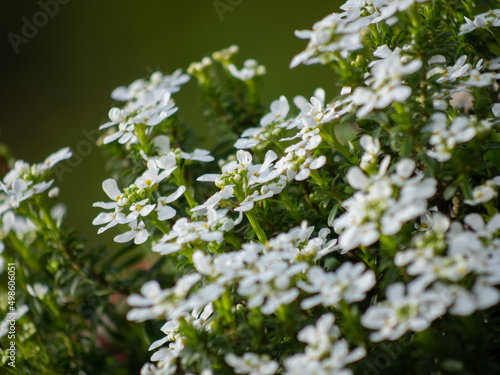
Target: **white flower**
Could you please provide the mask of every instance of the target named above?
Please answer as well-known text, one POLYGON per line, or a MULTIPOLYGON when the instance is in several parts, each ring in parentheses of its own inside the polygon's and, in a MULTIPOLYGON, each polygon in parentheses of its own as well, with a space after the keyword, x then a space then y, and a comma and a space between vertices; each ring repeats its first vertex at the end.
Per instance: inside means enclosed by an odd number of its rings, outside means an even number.
POLYGON ((492 181, 488 181, 483 185, 481 185, 474 188, 472 192, 472 199, 464 199, 464 203, 470 205, 475 206, 482 203, 488 202, 494 198, 498 195, 495 188, 495 183, 492 181))
POLYGON ((442 76, 435 81, 441 83, 448 82, 452 83, 456 81, 456 79, 460 78, 466 75, 472 68, 470 64, 466 63, 467 59, 467 55, 462 55, 456 62, 453 66, 449 66, 444 69, 440 67, 433 68, 427 73, 427 77, 430 77, 436 74, 442 74, 442 76))
POLYGON ((390 177, 392 182, 396 185, 401 187, 405 185, 409 179, 414 173, 416 164, 414 160, 406 158, 400 160, 395 167, 395 173, 390 177))
POLYGON ((411 177, 414 172, 414 163, 406 159, 401 160, 396 166, 396 172, 389 176, 385 175, 391 158, 387 155, 380 164, 378 173, 368 178, 359 167, 352 167, 346 175, 347 182, 358 191, 342 203, 347 211, 333 222, 333 226, 336 232, 340 234, 339 239, 339 245, 343 253, 360 246, 367 246, 377 241, 381 232, 385 235, 393 235, 399 232, 403 224, 425 213, 427 206, 427 200, 435 194, 437 181, 432 178, 424 179, 422 175, 417 172, 415 177, 411 177))
POLYGON ((296 181, 302 181, 306 179, 310 176, 311 170, 316 170, 322 168, 326 163, 326 158, 323 154, 316 158, 309 157, 303 162, 299 166, 299 170, 295 178, 296 181))
POLYGON ((153 160, 149 160, 147 163, 147 169, 141 176, 136 179, 135 183, 139 188, 146 189, 150 189, 156 186, 167 177, 170 175, 173 170, 172 168, 166 170, 159 174, 159 169, 157 163, 153 160))
POLYGON ((158 198, 156 210, 158 213, 158 220, 162 221, 171 219, 176 214, 176 210, 168 205, 178 199, 186 190, 185 186, 180 186, 175 192, 166 197, 162 197, 158 198))
POLYGON ((10 209, 17 209, 22 202, 29 199, 35 195, 40 194, 50 189, 55 180, 46 181, 42 181, 49 177, 52 168, 58 163, 71 157, 72 155, 71 151, 66 147, 52 154, 41 163, 31 165, 21 160, 17 160, 12 168, 5 175, 0 183, 0 188, 6 194, 1 197, 0 206, 0 214, 10 209))
POLYGON ((184 159, 188 160, 192 160, 204 162, 210 162, 214 160, 214 157, 209 154, 211 153, 207 150, 201 149, 195 149, 192 153, 188 153, 181 151, 181 157, 184 159))
POLYGON ((314 294, 319 293, 316 296, 305 299, 301 302, 301 308, 308 309, 319 304, 326 306, 337 306, 342 299, 348 303, 358 302, 364 299, 367 291, 371 289, 375 284, 375 275, 371 270, 365 271, 365 266, 361 263, 354 265, 349 262, 345 262, 334 272, 325 272, 321 267, 313 266, 307 273, 310 284, 299 281, 298 286, 308 293, 314 294))
POLYGON ((300 30, 295 31, 295 35, 299 38, 309 40, 306 50, 295 56, 290 63, 290 67, 293 68, 301 64, 312 64, 320 62, 326 63, 329 58, 323 58, 323 53, 330 54, 339 50, 342 57, 345 58, 349 52, 363 47, 361 37, 358 32, 363 28, 369 24, 372 19, 369 17, 359 17, 362 12, 349 11, 342 14, 332 13, 314 24, 312 30, 300 30))
POLYGON ((93 204, 93 206, 108 209, 115 208, 118 206, 123 206, 124 202, 123 200, 124 196, 119 189, 116 180, 110 178, 102 182, 102 186, 104 191, 113 202, 108 203, 98 202, 93 204))
POLYGON ((500 117, 500 103, 497 103, 492 106, 492 113, 493 113, 495 117, 500 117))
POLYGON ((328 313, 323 315, 319 318, 314 326, 310 325, 302 329, 297 336, 298 340, 306 343, 305 353, 298 353, 284 360, 285 373, 297 375, 308 374, 329 374, 352 375, 352 371, 344 367, 348 364, 355 362, 362 358, 367 354, 364 348, 356 348, 349 353, 347 341, 339 339, 340 331, 338 327, 333 324, 335 320, 335 315, 328 313))
POLYGON ((238 70, 234 64, 228 65, 228 70, 232 76, 242 81, 248 81, 252 79, 256 76, 261 76, 265 74, 266 70, 264 66, 258 64, 256 60, 253 59, 249 59, 244 62, 242 70, 238 70))
POLYGON ((460 116, 453 119, 448 129, 447 126, 447 118, 445 114, 441 113, 436 113, 431 116, 431 122, 428 126, 424 128, 424 131, 433 132, 428 142, 435 147, 433 150, 427 150, 427 154, 431 157, 441 162, 447 162, 451 157, 451 151, 455 148, 457 144, 467 142, 476 136, 477 130, 473 125, 475 121, 466 117, 460 116))
POLYGON ((126 217, 126 221, 129 222, 136 220, 139 216, 143 217, 147 217, 154 209, 156 206, 156 204, 147 204, 150 200, 147 198, 143 200, 142 201, 133 203, 130 207, 130 209, 131 213, 126 217))
POLYGON ((416 279, 406 286, 400 282, 390 285, 386 290, 386 301, 370 306, 361 318, 362 325, 370 329, 378 330, 370 335, 370 339, 376 342, 386 340, 392 341, 396 340, 409 330, 414 331, 422 331, 426 329, 431 325, 432 321, 443 315, 446 311, 448 306, 451 302, 448 298, 443 298, 442 294, 432 290, 426 290, 428 282, 424 279, 416 279))
POLYGON ((294 97, 293 101, 297 108, 301 111, 305 112, 309 110, 311 108, 312 104, 312 98, 316 99, 319 103, 321 107, 325 104, 325 97, 326 95, 324 89, 320 88, 317 88, 314 92, 314 93, 313 97, 311 97, 311 105, 310 103, 306 98, 300 95, 294 97))
POLYGON ((315 325, 309 325, 304 328, 298 333, 297 338, 298 340, 307 344, 305 353, 312 358, 320 359, 324 354, 329 352, 332 346, 333 341, 340 337, 340 329, 334 324, 335 320, 335 316, 331 313, 326 313, 317 320, 315 325))
POLYGON ((128 304, 134 308, 127 313, 127 320, 140 322, 157 318, 173 311, 181 305, 191 290, 201 279, 201 274, 193 273, 184 276, 178 279, 174 288, 162 290, 157 281, 150 281, 144 284, 141 288, 141 295, 137 294, 130 295, 127 300, 128 304))
POLYGON ((201 241, 210 242, 215 241, 219 243, 223 240, 223 232, 216 230, 211 230, 211 227, 217 224, 217 212, 213 209, 207 209, 207 221, 197 221, 189 222, 187 218, 182 218, 176 221, 169 233, 164 235, 157 244, 152 247, 153 251, 158 252, 162 255, 170 254, 179 251, 185 244, 196 241, 201 241))
POLYGON ((271 375, 275 374, 279 367, 278 362, 269 359, 269 357, 265 355, 260 355, 250 352, 245 352, 241 358, 232 353, 226 354, 224 358, 227 364, 233 368, 236 374, 265 375, 271 375))
MULTIPOLYGON (((0 185, 2 189, 7 196, 2 205, 1 213, 9 209, 14 208, 14 209, 19 207, 20 203, 34 195, 34 189, 29 187, 32 185, 32 181, 26 181, 22 179, 15 178, 11 183, 10 186, 3 183, 0 185)), ((46 190, 51 186, 49 185, 45 190, 46 190)))
POLYGON ((135 116, 128 122, 132 124, 144 124, 148 126, 155 126, 178 111, 178 109, 172 99, 170 92, 166 92, 163 96, 159 98, 159 94, 156 95, 151 93, 141 95, 137 103, 133 106, 137 108, 135 116))
POLYGON ((381 109, 385 108, 393 102, 403 102, 410 97, 412 91, 410 87, 403 84, 403 78, 418 71, 422 66, 422 61, 415 59, 403 65, 404 56, 400 56, 401 48, 396 48, 393 52, 385 45, 377 48, 373 55, 381 58, 373 61, 368 65, 371 67, 371 77, 366 81, 372 88, 360 87, 356 88, 352 96, 352 104, 360 106, 356 114, 359 118, 364 117, 370 113, 374 108, 381 109))
POLYGON ((355 91, 352 96, 352 101, 354 105, 361 106, 356 113, 357 118, 361 118, 366 116, 378 105, 378 97, 377 93, 372 90, 368 88, 362 87, 358 87, 355 91))
POLYGON ((299 263, 290 265, 285 262, 276 260, 274 255, 261 257, 256 263, 254 272, 245 274, 238 287, 238 294, 249 298, 247 305, 250 308, 261 306, 262 313, 268 315, 274 313, 282 305, 291 303, 297 298, 299 293, 298 289, 290 287, 290 281, 291 277, 305 271, 305 263, 299 263))
POLYGON ((168 348, 163 348, 158 351, 151 356, 151 361, 158 361, 159 368, 167 367, 171 367, 176 368, 176 361, 178 357, 179 359, 180 354, 184 348, 184 341, 182 338, 178 338, 175 342, 169 344, 168 348))
MULTIPOLYGON (((121 87, 114 91, 112 96, 117 98, 117 100, 127 101, 125 108, 112 108, 109 113, 110 121, 102 125, 99 129, 105 129, 115 126, 119 126, 116 131, 110 131, 103 141, 104 145, 110 143, 116 140, 121 144, 129 144, 138 142, 138 137, 135 133, 135 126, 141 124, 152 127, 157 125, 174 114, 178 109, 171 98, 171 92, 178 91, 178 87, 169 86, 176 80, 171 77, 164 77, 161 73, 157 72, 151 76, 150 82, 139 80, 135 82, 128 88, 121 87)), ((187 81, 183 78, 178 77, 177 82, 181 84, 187 81)))
POLYGON ((163 362, 160 368, 156 365, 151 363, 145 363, 141 369, 140 371, 140 375, 174 375, 177 370, 177 365, 174 363, 163 364, 163 362))
POLYGON ((476 15, 473 20, 470 19, 464 16, 466 23, 460 26, 460 31, 459 36, 480 28, 484 28, 490 26, 496 27, 500 26, 500 9, 495 9, 487 12, 476 15))
POLYGON ((256 190, 251 194, 246 196, 244 200, 241 202, 239 207, 235 208, 235 211, 240 212, 246 212, 252 210, 254 207, 255 202, 268 198, 274 195, 273 191, 269 191, 265 194, 261 194, 256 190))
POLYGON ((134 308, 128 312, 126 319, 139 322, 155 318, 163 313, 163 309, 155 308, 155 306, 160 306, 161 304, 171 293, 170 289, 163 290, 157 281, 150 281, 141 286, 141 295, 135 294, 130 295, 127 300, 128 304, 134 308))
POLYGON ((32 285, 28 284, 27 289, 30 295, 39 299, 43 299, 47 294, 49 291, 49 287, 45 284, 43 284, 38 282, 32 285))
POLYGON ((260 121, 260 125, 264 127, 273 122, 279 122, 285 120, 290 108, 287 100, 285 96, 280 96, 279 100, 273 101, 270 106, 271 112, 264 116, 260 121))
MULTIPOLYGON (((221 190, 213 195, 209 198, 202 204, 190 210, 193 212, 200 212, 202 215, 206 209, 212 208, 216 208, 222 200, 226 200, 232 197, 234 193, 234 185, 224 185, 221 190)), ((198 179, 200 181, 206 181, 202 180, 198 179)), ((208 175, 203 175, 206 176, 208 175)))
POLYGON ((120 123, 116 132, 109 134, 103 139, 103 144, 108 144, 116 140, 121 144, 130 143, 137 143, 138 139, 134 133, 134 125, 126 123, 120 123))
POLYGON ((58 187, 53 187, 55 188, 50 189, 48 193, 49 198, 57 198, 59 196, 60 190, 58 187))
POLYGON ((114 237, 114 241, 118 243, 125 243, 134 240, 134 243, 137 245, 144 243, 149 237, 149 232, 145 229, 145 225, 143 221, 137 222, 137 220, 128 223, 131 230, 121 234, 114 237))
MULTIPOLYGON (((44 160, 43 165, 44 166, 49 169, 52 169, 55 165, 64 160, 66 160, 72 157, 72 153, 68 146, 52 154, 44 160)), ((42 170, 45 168, 39 165, 38 166, 38 170, 42 170)))
MULTIPOLYGON (((308 128, 316 127, 320 124, 326 123, 332 121, 337 116, 330 106, 328 105, 324 109, 324 101, 325 95, 324 90, 319 91, 319 89, 314 92, 318 97, 314 96, 310 98, 310 102, 302 106, 301 111, 304 116, 300 117, 301 120, 304 126, 308 128)), ((300 97, 295 97, 293 102, 300 102, 300 97)))
POLYGON ((364 170, 368 168, 376 157, 380 152, 380 142, 378 138, 374 138, 369 135, 364 134, 360 139, 359 143, 361 147, 366 151, 361 158, 360 163, 360 167, 364 170))
POLYGON ((119 224, 123 224, 128 222, 124 213, 121 212, 126 202, 124 196, 117 186, 117 182, 113 179, 108 179, 103 182, 102 186, 104 191, 113 202, 95 202, 92 207, 98 207, 106 209, 114 209, 113 213, 104 212, 100 213, 92 222, 93 225, 97 225, 108 224, 98 230, 98 234, 102 233, 106 230, 119 224))
POLYGON ((496 80, 496 76, 492 73, 488 73, 480 74, 479 71, 475 70, 470 72, 468 80, 463 83, 466 85, 476 87, 483 87, 491 85, 496 80))
POLYGON ((152 74, 149 81, 142 79, 136 80, 127 87, 123 86, 117 88, 112 92, 111 96, 114 100, 123 101, 130 101, 135 99, 141 94, 149 92, 169 92, 174 93, 179 91, 181 85, 189 81, 190 76, 186 74, 182 74, 182 70, 178 69, 172 75, 164 75, 160 72, 156 72, 152 74))
POLYGON ((124 224, 128 222, 126 217, 124 213, 122 213, 119 209, 109 213, 107 212, 103 212, 98 215, 92 222, 93 225, 97 225, 108 224, 103 227, 99 228, 98 233, 99 234, 103 233, 104 231, 117 225, 118 224, 124 224))
POLYGON ((237 149, 249 149, 254 147, 258 145, 261 140, 266 140, 262 133, 262 128, 248 128, 242 133, 239 139, 235 142, 234 147, 237 149))

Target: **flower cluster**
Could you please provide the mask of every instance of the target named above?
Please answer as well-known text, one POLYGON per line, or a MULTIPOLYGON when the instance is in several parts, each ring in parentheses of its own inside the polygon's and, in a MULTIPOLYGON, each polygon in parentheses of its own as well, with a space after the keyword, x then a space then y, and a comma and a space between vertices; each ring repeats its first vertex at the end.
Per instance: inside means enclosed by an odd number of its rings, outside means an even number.
MULTIPOLYGON (((270 103, 261 103, 260 86, 266 69, 251 58, 238 65, 236 45, 220 51, 168 76, 158 72, 113 91, 112 97, 125 105, 111 109, 99 143, 108 150, 112 175, 101 184, 110 201, 93 203, 102 210, 93 221, 101 233, 113 228, 118 244, 86 249, 64 225, 49 171, 72 154, 65 148, 36 165, 7 159, 0 200, 0 272, 13 257, 24 269, 18 280, 23 353, 42 353, 43 358, 61 358, 61 364, 44 364, 47 373, 73 373, 78 365, 88 373, 127 373, 127 369, 142 367, 141 375, 198 374, 331 374, 376 373, 374 365, 388 373, 498 373, 498 311, 500 304, 500 223, 499 202, 500 170, 499 101, 500 57, 495 56, 495 35, 479 30, 499 26, 499 11, 493 9, 473 16, 474 1, 452 2, 445 0, 348 0, 341 8, 313 25, 312 30, 295 32, 299 38, 308 40, 307 48, 292 59, 291 65, 322 63, 335 70, 339 82, 316 89, 311 97, 295 96, 291 102, 284 94, 270 103), (171 96, 192 77, 199 86, 207 125, 213 136, 200 149, 171 96), (52 328, 66 345, 55 355, 40 344, 53 341, 52 328), (393 347, 398 351, 381 365, 381 353, 393 347)), ((7 334, 5 320, 0 326, 0 340, 7 334)))
MULTIPOLYGON (((471 186, 460 166, 465 150, 481 155, 496 148, 483 148, 479 141, 495 139, 498 109, 493 99, 470 114, 471 104, 456 105, 458 95, 468 95, 470 100, 485 100, 473 90, 491 86, 498 77, 496 60, 476 59, 474 68, 467 55, 424 53, 420 31, 416 29, 396 43, 382 43, 379 34, 408 21, 413 25, 424 22, 418 13, 432 12, 436 4, 424 1, 349 1, 341 8, 345 13, 333 13, 314 25, 312 31, 296 32, 299 38, 310 39, 307 48, 292 60, 291 67, 319 62, 341 69, 347 83, 336 97, 327 102, 325 90, 318 88, 310 98, 294 97, 295 113, 284 95, 271 103, 270 109, 238 134, 234 146, 238 151, 219 160, 221 173, 208 172, 197 177, 198 182, 212 182, 219 189, 200 204, 190 203, 188 215, 169 225, 153 246, 153 251, 192 265, 172 288, 162 289, 156 280, 143 285, 142 295, 132 295, 128 302, 133 308, 127 318, 138 321, 167 318, 162 330, 167 335, 150 346, 157 351, 143 368, 143 374, 174 373, 184 361, 192 360, 193 337, 238 337, 243 346, 221 351, 223 362, 206 352, 199 373, 209 374, 218 367, 242 374, 352 373, 351 367, 362 366, 368 347, 384 341, 397 341, 409 332, 429 331, 449 315, 467 315, 496 306, 500 302, 497 234, 500 228, 497 207, 498 167, 490 156, 471 186), (288 330, 289 338, 305 344, 299 351, 283 356, 256 344, 246 335, 239 336, 238 323, 254 336, 265 321, 288 330), (269 214, 299 220, 298 210, 314 212, 312 222, 331 224, 336 234, 324 227, 313 237, 314 228, 305 221, 289 230, 269 214), (355 126, 354 137, 340 142, 333 126, 338 124, 355 126), (241 233, 253 235, 253 240, 242 241, 241 233), (486 212, 467 211, 485 206, 486 212), (354 336, 341 338, 341 330, 354 336), (217 366, 210 368, 204 364, 215 361, 217 366), (340 316, 341 328, 333 323, 340 316), (356 348, 348 351, 354 340, 356 348)), ((247 60, 240 71, 233 60, 239 49, 233 46, 192 65, 188 71, 197 78, 203 93, 215 104, 214 113, 222 112, 220 86, 211 72, 219 62, 231 80, 242 81, 248 91, 247 98, 253 105, 255 84, 265 70, 254 60, 247 60)), ((169 143, 160 156, 144 158, 161 169, 181 157, 169 156, 169 143)), ((146 209, 152 213, 156 206, 143 198, 146 209)), ((484 23, 479 15, 475 21, 476 26, 484 23)), ((146 228, 133 227, 139 234, 146 228)))
POLYGON ((474 16, 473 20, 472 20, 464 15, 465 24, 461 25, 459 35, 467 34, 477 29, 483 28, 487 28, 491 26, 496 27, 500 26, 500 9, 495 9, 484 13, 478 14, 474 16))
MULTIPOLYGON (((373 52, 373 56, 379 58, 371 62, 368 66, 372 68, 364 83, 371 87, 359 87, 352 93, 352 100, 353 104, 360 107, 356 113, 357 117, 364 117, 375 108, 382 109, 394 102, 403 102, 409 98, 412 93, 412 89, 408 86, 404 85, 403 78, 418 71, 422 66, 422 61, 415 59, 408 62, 408 56, 401 56, 402 49, 397 48, 392 52, 387 45, 380 46, 373 52)), ((410 46, 404 46, 403 48, 410 46)))
POLYGON ((389 236, 397 234, 405 223, 414 219, 425 213, 427 209, 427 199, 431 198, 436 192, 436 181, 432 178, 424 178, 423 174, 415 170, 415 162, 410 159, 402 159, 394 167, 394 173, 387 175, 387 171, 390 161, 390 157, 385 157, 381 162, 377 173, 368 177, 359 167, 352 167, 345 176, 350 186, 359 191, 342 203, 347 211, 333 222, 335 230, 339 235, 339 245, 344 253, 359 246, 368 246, 376 242, 379 238, 380 234, 389 236))
POLYGON ((310 39, 306 50, 295 56, 290 65, 292 67, 302 64, 326 63, 334 58, 335 53, 339 53, 342 58, 346 58, 350 52, 363 48, 362 37, 362 31, 369 26, 385 21, 390 25, 395 23, 398 19, 394 15, 398 12, 405 11, 416 2, 424 2, 428 0, 387 0, 369 1, 349 0, 340 8, 345 12, 341 13, 333 13, 327 16, 313 25, 313 30, 296 31, 296 37, 303 39, 310 39))
MULTIPOLYGON (((22 160, 17 160, 14 166, 4 177, 0 184, 2 192, 0 207, 0 213, 2 214, 10 210, 19 208, 22 202, 46 191, 52 186, 54 179, 46 181, 51 173, 51 169, 58 163, 64 160, 71 158, 72 154, 69 148, 64 148, 46 158, 44 162, 31 165, 22 160)), ((57 195, 57 190, 54 190, 52 195, 57 195)))
POLYGON ((287 374, 323 373, 342 374, 352 374, 352 370, 345 368, 347 364, 355 362, 367 355, 365 349, 361 347, 356 348, 350 352, 348 343, 344 340, 339 340, 340 336, 340 332, 339 327, 334 324, 335 320, 335 316, 331 313, 327 313, 318 318, 314 326, 310 325, 302 329, 297 336, 298 340, 307 344, 304 353, 294 355, 285 359, 284 363, 287 374))
MULTIPOLYGON (((64 148, 44 159, 44 163, 30 164, 22 160, 17 160, 12 168, 5 175, 3 179, 0 183, 1 190, 0 195, 0 212, 1 218, 0 241, 0 274, 4 272, 5 266, 5 261, 2 255, 5 248, 4 240, 7 239, 10 233, 16 233, 15 237, 20 236, 24 237, 36 228, 36 224, 39 220, 48 219, 46 216, 50 214, 47 210, 42 194, 47 191, 50 198, 54 198, 58 196, 59 188, 55 187, 51 188, 55 179, 48 180, 53 172, 52 169, 60 162, 71 158, 72 154, 69 148, 64 148), (39 201, 41 205, 41 211, 33 214, 29 213, 29 204, 39 201)), ((64 207, 57 216, 60 217, 64 212, 64 207)))
POLYGON ((103 140, 104 144, 110 143, 116 140, 121 144, 134 143, 138 143, 143 134, 151 131, 147 127, 154 127, 175 113, 178 109, 171 98, 171 94, 180 90, 180 86, 188 81, 190 77, 179 70, 173 74, 165 77, 161 72, 156 72, 152 74, 149 80, 140 79, 135 81, 127 87, 120 87, 114 90, 111 97, 116 100, 126 102, 123 108, 112 108, 109 113, 109 117, 110 121, 100 126, 100 130, 107 129, 112 127, 115 131, 108 134, 103 140))
POLYGON ((185 190, 184 186, 179 187, 175 192, 166 197, 160 196, 153 202, 153 194, 157 189, 159 183, 169 176, 177 168, 175 158, 170 162, 164 163, 159 161, 149 160, 147 164, 148 169, 132 184, 125 189, 123 194, 118 187, 117 182, 113 179, 108 179, 103 182, 103 190, 113 202, 98 202, 94 203, 94 207, 99 207, 105 209, 112 209, 112 212, 102 212, 93 221, 93 225, 106 225, 100 228, 98 233, 102 233, 108 229, 120 224, 126 224, 130 227, 129 231, 116 236, 115 241, 121 243, 133 240, 137 244, 144 243, 148 238, 150 234, 145 226, 144 219, 165 221, 175 216, 176 210, 168 205, 173 202, 181 196, 185 190))

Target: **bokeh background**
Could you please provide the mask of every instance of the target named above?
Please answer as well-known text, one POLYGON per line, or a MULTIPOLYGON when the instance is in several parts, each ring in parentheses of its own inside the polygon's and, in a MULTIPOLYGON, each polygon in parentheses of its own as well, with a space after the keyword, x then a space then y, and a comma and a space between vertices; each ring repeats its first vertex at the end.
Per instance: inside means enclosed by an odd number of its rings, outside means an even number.
MULTIPOLYGON (((59 9, 45 21, 38 13, 43 10, 42 5, 52 3, 58 0, 2 0, 0 16, 1 52, 1 91, 0 141, 7 144, 15 156, 31 163, 43 161, 49 154, 65 146, 75 149, 85 138, 83 130, 91 131, 107 120, 107 114, 113 103, 110 94, 115 87, 128 84, 157 70, 169 73, 180 67, 186 70, 190 63, 209 55, 214 51, 236 44, 240 47, 239 64, 248 58, 254 58, 268 69, 262 92, 263 102, 269 102, 284 94, 290 99, 298 93, 309 97, 316 87, 334 87, 335 77, 327 68, 319 66, 288 68, 291 57, 305 48, 306 42, 295 37, 293 33, 295 29, 310 29, 315 22, 338 8, 343 1, 321 0, 283 0, 278 1, 250 0, 203 0, 179 1, 155 0, 59 0, 59 9), (23 38, 23 28, 27 21, 32 22, 34 17, 46 26, 37 27, 36 34, 19 44, 17 54, 9 39, 15 34, 23 38), (216 12, 225 4, 229 6, 224 13, 216 12)), ((61 189, 60 197, 68 206, 68 224, 75 228, 92 243, 96 241, 109 242, 115 234, 110 231, 97 238, 96 229, 90 223, 99 211, 91 206, 93 202, 107 198, 102 191, 101 182, 109 176, 105 169, 102 149, 95 146, 70 173, 65 173, 58 185, 61 189)), ((175 97, 180 115, 192 125, 202 137, 209 137, 203 124, 197 86, 193 78, 175 97)))

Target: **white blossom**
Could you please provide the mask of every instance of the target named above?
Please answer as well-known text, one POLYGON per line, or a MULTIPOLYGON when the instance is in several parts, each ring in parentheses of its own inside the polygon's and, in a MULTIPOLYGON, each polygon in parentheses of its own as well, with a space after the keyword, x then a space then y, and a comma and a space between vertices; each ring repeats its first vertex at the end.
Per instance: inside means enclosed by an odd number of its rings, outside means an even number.
POLYGON ((444 297, 438 292, 431 289, 427 290, 427 281, 424 279, 417 279, 406 285, 399 283, 391 284, 386 290, 386 300, 375 305, 370 306, 361 318, 361 322, 366 328, 378 330, 370 335, 370 339, 376 342, 384 340, 392 341, 396 340, 409 330, 414 331, 422 331, 428 328, 434 320, 443 315, 451 301, 444 297))
POLYGON ((265 355, 259 355, 255 353, 249 352, 245 352, 241 358, 232 353, 226 354, 224 358, 227 364, 233 368, 236 374, 265 375, 271 375, 275 374, 279 367, 278 362, 269 359, 269 357, 265 355))

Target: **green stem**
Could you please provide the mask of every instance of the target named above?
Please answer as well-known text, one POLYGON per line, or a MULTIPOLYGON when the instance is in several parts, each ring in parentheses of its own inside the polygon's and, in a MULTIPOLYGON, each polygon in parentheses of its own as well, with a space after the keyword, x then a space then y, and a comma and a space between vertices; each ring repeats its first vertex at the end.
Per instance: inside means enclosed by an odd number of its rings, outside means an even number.
POLYGON ((370 253, 366 247, 362 246, 360 246, 361 251, 362 249, 363 255, 363 260, 374 273, 376 274, 376 267, 375 262, 371 253, 370 253))
POLYGON ((29 208, 21 208, 19 209, 19 213, 20 213, 27 218, 34 224, 40 228, 43 228, 44 226, 44 221, 42 220, 31 212, 29 208))
POLYGON ((264 244, 268 241, 267 237, 265 233, 262 229, 253 211, 247 211, 245 213, 248 219, 258 238, 261 243, 264 244))
POLYGON ((498 211, 497 209, 491 201, 489 202, 484 203, 484 207, 485 207, 487 211, 490 216, 494 216, 498 211))
POLYGON ((34 257, 31 255, 30 250, 25 244, 25 243, 18 239, 16 235, 12 232, 10 233, 9 233, 8 237, 11 242, 13 246, 18 252, 23 259, 29 266, 31 268, 34 270, 39 270, 40 268, 38 262, 36 262, 34 257))
MULTIPOLYGON (((420 28, 420 20, 419 5, 415 3, 415 4, 412 5, 409 10, 409 15, 412 26, 416 29, 414 30, 419 30, 420 28)), ((415 36, 416 38, 416 34, 412 34, 415 36)))
POLYGON ((194 197, 189 189, 190 188, 186 188, 186 190, 184 194, 188 203, 191 209, 197 206, 198 205, 195 200, 194 197))
POLYGON ((331 132, 325 133, 327 132, 322 132, 322 136, 324 137, 326 141, 332 145, 334 149, 338 151, 352 163, 351 159, 351 155, 347 148, 340 143, 337 138, 335 134, 333 129, 332 128, 331 132))
POLYGON ((37 202, 43 215, 43 219, 46 225, 50 230, 55 232, 58 230, 57 225, 52 216, 43 197, 39 197, 38 202, 37 202))
POLYGON ((148 147, 150 146, 145 132, 146 128, 146 124, 135 124, 134 130, 136 135, 139 140, 140 144, 145 152, 148 153, 148 147))
POLYGON ((183 170, 179 168, 178 168, 173 172, 176 181, 175 181, 178 186, 185 186, 186 188, 184 195, 187 201, 190 208, 193 208, 199 205, 197 203, 194 198, 194 197, 189 189, 190 188, 186 186, 183 170))
POLYGON ((156 217, 149 217, 149 219, 162 233, 167 234, 168 234, 170 230, 169 230, 168 226, 157 218, 157 215, 153 215, 156 217))

